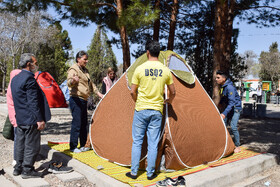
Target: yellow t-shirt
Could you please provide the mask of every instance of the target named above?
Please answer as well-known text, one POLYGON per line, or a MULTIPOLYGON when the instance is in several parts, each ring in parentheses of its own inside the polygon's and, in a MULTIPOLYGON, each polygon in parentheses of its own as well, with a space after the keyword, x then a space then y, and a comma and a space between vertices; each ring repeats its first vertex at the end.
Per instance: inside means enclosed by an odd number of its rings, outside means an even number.
POLYGON ((132 84, 138 85, 138 92, 136 104, 135 109, 138 111, 147 109, 151 109, 160 111, 162 114, 163 108, 164 99, 163 96, 164 88, 165 84, 169 85, 173 83, 173 79, 170 70, 160 62, 158 61, 148 61, 137 67, 133 75, 132 80, 132 84))

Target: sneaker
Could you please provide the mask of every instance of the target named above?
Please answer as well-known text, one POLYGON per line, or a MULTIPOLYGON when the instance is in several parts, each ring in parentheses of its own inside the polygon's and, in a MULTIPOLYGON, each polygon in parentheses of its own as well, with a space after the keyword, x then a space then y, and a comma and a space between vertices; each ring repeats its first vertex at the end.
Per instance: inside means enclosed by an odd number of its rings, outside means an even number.
POLYGON ((185 182, 185 178, 183 176, 179 176, 177 179, 177 187, 185 187, 186 186, 185 182))
POLYGON ((12 165, 13 166, 17 165, 16 164, 16 160, 13 160, 12 165))
POLYGON ((81 153, 81 150, 77 148, 73 149, 70 149, 71 152, 76 153, 81 153))
POLYGON ((73 168, 71 167, 63 166, 62 163, 53 162, 49 165, 48 172, 50 172, 56 174, 61 174, 68 173, 73 171, 73 168))
POLYGON ((88 147, 81 147, 80 150, 81 152, 85 152, 90 150, 90 148, 88 147))
POLYGON ((41 178, 42 177, 42 173, 40 172, 34 171, 36 170, 30 170, 32 171, 28 172, 23 171, 21 174, 22 179, 37 178, 41 178))
POLYGON ((161 181, 156 182, 156 186, 160 187, 173 186, 177 186, 177 180, 175 179, 171 179, 173 178, 165 177, 167 178, 161 181))
POLYGON ((132 179, 137 179, 137 175, 132 175, 131 172, 127 172, 126 175, 128 177, 132 179))
POLYGON ((148 180, 152 180, 157 177, 157 174, 153 173, 153 175, 149 177, 148 175, 147 178, 148 180))
POLYGON ((15 176, 19 176, 22 172, 22 170, 20 169, 14 169, 13 174, 15 176))

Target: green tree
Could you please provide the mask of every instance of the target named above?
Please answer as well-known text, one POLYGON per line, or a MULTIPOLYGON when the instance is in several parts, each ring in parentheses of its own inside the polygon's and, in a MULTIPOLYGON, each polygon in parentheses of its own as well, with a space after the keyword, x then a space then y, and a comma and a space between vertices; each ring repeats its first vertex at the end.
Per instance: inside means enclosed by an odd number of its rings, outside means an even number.
POLYGON ((261 66, 261 71, 260 69, 259 77, 263 80, 268 81, 272 81, 273 85, 274 90, 275 89, 278 81, 280 78, 280 53, 278 49, 278 45, 277 42, 274 42, 269 48, 269 52, 266 52, 262 51, 260 55, 259 61, 261 66))
POLYGON ((110 0, 93 1, 87 0, 28 0, 20 0, 16 1, 12 0, 3 0, 0 7, 2 9, 6 9, 10 11, 19 12, 28 12, 32 8, 43 10, 47 10, 48 7, 54 7, 56 12, 61 16, 60 19, 66 19, 70 20, 70 23, 74 25, 79 25, 86 26, 92 22, 105 27, 115 33, 119 33, 123 54, 123 67, 125 71, 130 65, 130 51, 129 46, 128 33, 130 30, 134 30, 143 26, 143 25, 150 24, 152 20, 156 19, 157 13, 153 11, 149 4, 150 0, 118 0, 114 1, 110 0))
POLYGON ((70 59, 69 51, 72 49, 70 38, 68 37, 68 33, 67 31, 62 29, 62 27, 59 22, 57 22, 49 27, 53 30, 56 30, 56 32, 46 43, 42 43, 38 49, 37 53, 36 51, 36 56, 39 63, 39 70, 42 71, 46 71, 50 73, 56 81, 59 85, 60 84, 67 78, 67 71, 69 67, 66 62, 70 59))
MULTIPOLYGON (((179 28, 177 45, 175 46, 175 50, 177 50, 180 54, 184 54, 186 60, 191 66, 196 75, 210 96, 212 93, 213 71, 214 55, 213 57, 214 41, 215 9, 215 4, 212 2, 210 2, 203 4, 193 2, 188 5, 190 6, 181 9, 181 13, 186 16, 180 18, 185 21, 178 24, 179 28), (199 5, 199 8, 196 7, 199 5)), ((234 28, 233 32, 232 47, 229 74, 233 82, 241 79, 244 75, 244 71, 246 71, 246 66, 243 59, 236 53, 238 30, 234 28)))
POLYGON ((103 28, 99 26, 98 26, 95 32, 92 40, 87 52, 88 52, 89 57, 87 66, 89 70, 91 78, 98 88, 101 88, 102 84, 103 77, 106 76, 107 71, 108 67, 112 67, 117 73, 117 61, 114 53, 113 52, 107 36, 103 28))
MULTIPOLYGON (((214 80, 215 76, 215 72, 220 69, 227 73, 231 72, 230 71, 231 63, 233 28, 233 22, 235 18, 239 18, 240 21, 246 21, 250 24, 255 24, 259 27, 279 26, 280 21, 279 17, 280 13, 280 8, 276 5, 274 0, 249 0, 245 1, 241 0, 215 0, 215 31, 214 50, 213 77, 214 80)), ((217 83, 213 80, 213 91, 212 98, 216 104, 220 101, 219 87, 217 83)))

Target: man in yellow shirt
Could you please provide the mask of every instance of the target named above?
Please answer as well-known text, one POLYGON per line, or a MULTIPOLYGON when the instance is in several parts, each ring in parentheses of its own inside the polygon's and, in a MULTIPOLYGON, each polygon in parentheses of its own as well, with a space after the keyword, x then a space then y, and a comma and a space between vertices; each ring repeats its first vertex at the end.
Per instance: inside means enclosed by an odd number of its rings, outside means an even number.
POLYGON ((166 102, 171 103, 175 95, 175 88, 173 82, 172 75, 169 69, 160 62, 159 62, 158 58, 160 51, 160 44, 156 41, 151 41, 146 44, 146 53, 149 60, 136 68, 132 79, 131 94, 133 99, 136 103, 134 117, 132 127, 132 135, 133 139, 131 165, 131 172, 126 173, 126 176, 136 180, 138 171, 142 145, 145 133, 147 133, 148 147, 148 152, 147 161, 148 165, 146 169, 147 171, 147 176, 148 180, 152 180, 157 176, 155 173, 155 164, 157 156, 158 147, 158 143, 160 139, 161 124, 162 118, 163 104, 166 102), (163 93, 166 84, 169 90, 169 99, 164 100, 163 93))

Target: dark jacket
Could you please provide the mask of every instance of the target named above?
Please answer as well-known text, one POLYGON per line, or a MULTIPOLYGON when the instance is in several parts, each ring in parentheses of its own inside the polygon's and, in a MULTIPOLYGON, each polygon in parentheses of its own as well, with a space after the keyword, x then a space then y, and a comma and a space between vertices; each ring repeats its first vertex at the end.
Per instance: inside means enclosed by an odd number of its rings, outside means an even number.
POLYGON ((228 113, 235 109, 242 109, 240 96, 239 95, 236 89, 230 79, 227 79, 224 85, 222 85, 221 92, 222 96, 220 102, 220 103, 222 106, 226 106, 225 110, 221 113, 224 114, 226 117, 228 114, 228 113))
POLYGON ((46 122, 51 119, 51 115, 49 107, 45 96, 43 92, 37 83, 34 77, 33 73, 23 69, 20 73, 13 78, 11 84, 11 88, 14 105, 16 116, 16 120, 18 125, 33 125, 40 121, 44 121, 46 122))

